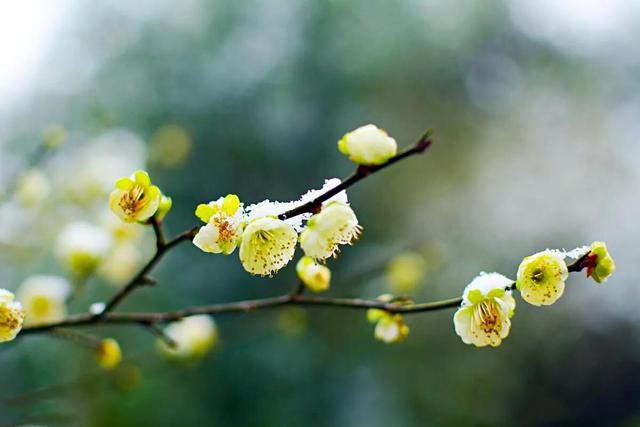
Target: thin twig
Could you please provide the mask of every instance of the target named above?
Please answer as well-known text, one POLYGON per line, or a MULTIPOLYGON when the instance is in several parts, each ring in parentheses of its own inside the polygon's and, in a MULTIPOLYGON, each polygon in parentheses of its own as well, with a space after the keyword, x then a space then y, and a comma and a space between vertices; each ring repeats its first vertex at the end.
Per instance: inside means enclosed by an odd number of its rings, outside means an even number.
MULTIPOLYGON (((387 167, 413 155, 422 153, 433 143, 430 138, 431 130, 427 130, 415 144, 390 159, 386 163, 379 165, 359 166, 355 172, 335 187, 328 190, 311 201, 279 215, 281 219, 291 218, 307 212, 313 212, 323 202, 368 176, 387 167)), ((144 280, 166 253, 175 246, 185 241, 193 239, 199 228, 195 227, 182 233, 170 241, 166 242, 161 223, 154 216, 149 221, 154 231, 156 238, 156 253, 140 271, 107 303, 104 310, 100 313, 93 315, 94 319, 99 320, 104 319, 107 314, 112 311, 136 288, 149 283, 144 280)))
MULTIPOLYGON (((437 301, 421 303, 387 303, 375 300, 352 298, 340 298, 308 296, 292 293, 272 297, 192 307, 174 311, 162 312, 138 312, 106 313, 99 321, 90 314, 84 314, 72 315, 61 321, 51 324, 24 328, 19 336, 29 334, 44 332, 55 328, 92 325, 97 323, 118 324, 151 324, 155 325, 182 319, 189 316, 202 314, 215 315, 226 313, 246 313, 264 309, 285 306, 300 306, 359 309, 364 310, 373 308, 384 310, 391 313, 411 314, 442 310, 458 307, 463 302, 461 297, 437 301)), ((575 272, 581 271, 581 259, 568 266, 570 271, 575 272)), ((515 290, 515 282, 505 289, 509 290, 515 290)))
POLYGON ((316 211, 321 204, 332 197, 370 175, 396 163, 410 156, 423 153, 432 144, 432 140, 428 137, 432 134, 432 130, 427 130, 415 144, 390 159, 386 162, 380 165, 360 165, 353 174, 343 180, 335 187, 323 193, 314 199, 304 204, 294 208, 279 215, 278 218, 282 220, 288 219, 302 214, 316 211))
POLYGON ((155 254, 141 270, 123 287, 112 298, 106 305, 104 310, 100 313, 93 315, 96 320, 103 319, 107 313, 111 312, 118 305, 137 287, 150 284, 148 279, 148 275, 168 251, 179 244, 193 239, 198 228, 194 228, 186 231, 180 234, 165 244, 161 226, 157 221, 152 221, 156 238, 157 249, 155 254))

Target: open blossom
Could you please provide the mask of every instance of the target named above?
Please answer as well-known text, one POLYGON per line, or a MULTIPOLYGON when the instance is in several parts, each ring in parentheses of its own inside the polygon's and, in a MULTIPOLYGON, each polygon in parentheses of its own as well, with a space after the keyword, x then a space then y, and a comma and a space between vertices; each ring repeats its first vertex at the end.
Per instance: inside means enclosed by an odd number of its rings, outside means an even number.
POLYGON ((110 370, 118 366, 122 359, 122 354, 121 349, 117 341, 111 338, 105 338, 100 342, 96 348, 96 360, 99 365, 106 370, 110 370))
POLYGON ((243 227, 243 208, 237 195, 230 194, 215 201, 205 204, 200 204, 195 211, 196 216, 207 224, 200 229, 193 240, 194 245, 206 252, 229 254, 233 252, 239 243, 242 237, 243 227))
POLYGON ((300 236, 300 244, 306 255, 314 258, 320 260, 326 259, 337 253, 339 244, 349 244, 358 237, 361 232, 361 228, 358 223, 357 217, 349 205, 339 202, 333 202, 322 208, 321 212, 311 217, 300 236))
POLYGON ((87 222, 74 222, 65 226, 59 235, 56 244, 56 251, 59 258, 71 273, 82 278, 94 271, 106 257, 112 247, 113 239, 110 233, 103 228, 87 222))
POLYGON ((307 288, 314 292, 320 292, 325 291, 330 287, 331 272, 329 268, 323 265, 318 264, 314 259, 308 256, 303 256, 297 264, 296 269, 298 276, 307 288))
POLYGON ((13 340, 22 328, 25 315, 21 304, 14 300, 14 294, 4 289, 0 289, 0 342, 5 342, 13 340))
MULTIPOLYGON (((408 327, 404 322, 404 317, 400 314, 393 314, 381 309, 374 308, 367 310, 367 320, 371 323, 375 323, 374 337, 378 340, 388 344, 400 342, 404 340, 410 332, 408 327)), ((390 294, 383 294, 376 298, 379 301, 387 303, 393 301, 393 296, 390 294)))
POLYGON ((563 294, 565 287, 565 282, 568 277, 568 268, 564 260, 565 254, 558 251, 546 250, 524 258, 518 269, 516 285, 523 299, 530 304, 538 306, 543 305, 550 305, 557 301, 563 294))
POLYGON ((597 241, 592 243, 586 262, 587 268, 587 276, 592 277, 597 283, 601 283, 607 280, 612 275, 615 270, 615 263, 613 259, 610 255, 604 242, 597 241))
POLYGON ((158 209, 162 196, 159 188, 151 183, 149 176, 146 172, 140 170, 135 172, 132 176, 119 179, 116 183, 116 189, 110 194, 109 204, 112 211, 122 220, 126 222, 144 222, 153 216, 158 209))
POLYGON ((482 347, 489 345, 495 347, 501 344, 502 340, 508 336, 511 325, 510 319, 515 311, 515 301, 510 291, 505 289, 512 285, 513 281, 498 273, 480 273, 465 289, 463 295, 463 301, 460 308, 456 312, 454 316, 454 323, 456 334, 460 336, 464 343, 482 347))
POLYGON ((197 315, 187 317, 170 324, 164 329, 164 334, 176 344, 173 348, 163 341, 159 339, 157 343, 157 347, 161 354, 170 359, 179 360, 189 360, 198 359, 204 356, 216 343, 218 339, 218 331, 215 322, 208 315, 197 315))
POLYGON ((368 124, 352 131, 344 135, 338 143, 338 147, 341 152, 349 157, 353 162, 364 165, 379 165, 385 163, 397 153, 397 142, 383 130, 372 124, 368 124))
POLYGON ((53 276, 31 276, 22 283, 17 292, 18 300, 22 303, 25 313, 25 324, 30 326, 44 324, 58 321, 63 319, 66 314, 66 300, 70 292, 70 287, 68 283, 64 278, 53 276))
POLYGON ((270 276, 288 264, 293 257, 298 237, 292 225, 281 220, 270 217, 265 217, 250 222, 244 231, 239 253, 241 263, 247 272, 258 275, 270 276))

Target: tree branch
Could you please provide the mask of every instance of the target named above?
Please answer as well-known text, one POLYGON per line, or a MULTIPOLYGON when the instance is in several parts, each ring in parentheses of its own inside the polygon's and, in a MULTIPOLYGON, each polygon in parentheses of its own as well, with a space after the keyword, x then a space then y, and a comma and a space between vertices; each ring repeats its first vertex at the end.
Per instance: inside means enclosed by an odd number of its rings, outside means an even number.
POLYGON ((429 128, 414 145, 397 154, 386 162, 380 165, 360 165, 353 174, 348 177, 343 179, 341 183, 310 201, 297 207, 283 213, 278 216, 279 219, 283 220, 295 217, 302 214, 315 212, 321 205, 325 201, 370 175, 396 163, 410 156, 423 153, 432 144, 432 140, 429 138, 432 132, 429 128))
MULTIPOLYGON (((458 307, 463 302, 461 297, 422 303, 382 302, 378 300, 308 296, 294 293, 289 293, 273 297, 191 307, 175 311, 161 312, 141 312, 105 313, 99 318, 90 314, 84 314, 72 315, 61 321, 49 324, 24 328, 18 336, 49 331, 58 328, 94 325, 101 323, 110 324, 132 324, 155 325, 178 320, 189 316, 202 314, 215 315, 226 313, 247 313, 269 308, 273 308, 285 306, 308 306, 338 308, 346 308, 358 310, 379 309, 392 313, 409 314, 450 309, 458 307)), ((580 272, 583 257, 568 266, 570 272, 580 272)), ((505 288, 509 290, 515 290, 515 282, 505 288)))
POLYGON ((184 232, 167 242, 165 242, 163 232, 160 224, 154 219, 150 220, 156 236, 156 245, 157 249, 155 254, 141 270, 124 286, 118 291, 106 305, 104 310, 100 313, 91 316, 97 320, 104 319, 105 315, 113 310, 117 306, 134 290, 138 287, 154 283, 148 279, 148 275, 168 251, 181 243, 192 240, 198 230, 198 226, 184 232))

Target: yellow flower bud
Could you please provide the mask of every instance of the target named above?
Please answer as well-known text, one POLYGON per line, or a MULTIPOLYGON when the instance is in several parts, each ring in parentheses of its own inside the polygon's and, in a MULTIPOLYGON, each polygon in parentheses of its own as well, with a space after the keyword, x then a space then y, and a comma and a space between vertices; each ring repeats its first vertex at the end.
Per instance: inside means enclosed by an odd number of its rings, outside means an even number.
POLYGON ((270 276, 288 264, 293 257, 298 237, 293 227, 284 221, 270 217, 264 217, 250 222, 244 231, 239 253, 241 263, 247 272, 258 275, 270 276))
POLYGON ((198 315, 184 318, 168 325, 164 330, 164 334, 175 343, 175 347, 171 347, 164 341, 160 339, 157 342, 157 347, 160 353, 168 359, 185 361, 199 359, 206 355, 209 350, 215 345, 218 339, 218 332, 217 327, 212 318, 206 315, 198 315))
POLYGON ((170 210, 172 206, 172 199, 162 194, 161 193, 160 202, 158 208, 155 214, 155 218, 160 222, 162 221, 170 210))
POLYGON ((137 171, 129 178, 122 178, 116 182, 116 189, 110 194, 109 204, 112 211, 122 220, 126 222, 145 222, 155 214, 160 204, 161 198, 161 194, 160 189, 156 186, 152 185, 148 174, 143 171, 137 171))
POLYGON ((460 308, 456 312, 454 316, 454 323, 456 334, 460 336, 465 344, 472 344, 479 348, 489 345, 493 347, 499 346, 509 333, 511 324, 510 318, 514 315, 515 301, 510 291, 506 290, 514 282, 499 273, 480 273, 465 289, 463 295, 463 301, 460 308))
POLYGON ((298 276, 307 288, 314 292, 322 292, 327 290, 330 286, 331 272, 329 268, 323 265, 318 264, 314 259, 308 256, 303 256, 297 264, 296 269, 298 276))
POLYGON ((111 338, 104 338, 98 345, 96 349, 96 359, 98 364, 103 368, 107 370, 111 370, 119 365, 122 359, 122 355, 120 347, 117 341, 111 338))
POLYGON ((306 255, 319 260, 327 259, 338 252, 338 246, 342 244, 351 244, 360 234, 362 229, 359 225, 355 214, 349 205, 339 202, 333 202, 322 208, 321 212, 311 217, 300 236, 300 244, 306 255))
POLYGON ((564 254, 558 251, 546 250, 524 258, 518 269, 516 285, 523 299, 530 304, 538 306, 543 305, 550 305, 557 301, 563 294, 565 287, 565 282, 568 277, 568 269, 564 259, 564 254))
POLYGON ((597 241, 592 243, 589 254, 587 256, 587 275, 598 283, 602 283, 608 279, 612 275, 615 270, 615 263, 613 259, 610 255, 604 242, 597 241))
POLYGON ((22 328, 24 320, 25 314, 21 304, 18 302, 14 301, 14 294, 4 289, 0 289, 0 342, 5 342, 13 340, 22 328))
POLYGON ((392 157, 396 155, 397 149, 396 141, 392 138, 383 130, 378 128, 372 124, 368 124, 346 134, 343 137, 338 143, 338 147, 341 152, 349 157, 350 160, 356 163, 364 165, 379 165, 385 163, 392 157))

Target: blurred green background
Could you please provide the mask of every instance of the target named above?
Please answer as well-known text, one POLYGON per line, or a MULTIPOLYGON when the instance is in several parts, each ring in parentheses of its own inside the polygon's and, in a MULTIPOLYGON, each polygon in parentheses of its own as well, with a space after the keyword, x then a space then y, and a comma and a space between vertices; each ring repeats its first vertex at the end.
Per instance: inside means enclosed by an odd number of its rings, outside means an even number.
MULTIPOLYGON (((0 209, 0 287, 14 290, 30 274, 66 274, 55 255, 55 238, 66 223, 79 219, 99 223, 114 179, 145 166, 156 183, 175 200, 165 225, 172 235, 196 224, 194 206, 233 191, 246 203, 293 199, 329 178, 346 176, 354 167, 336 150, 336 141, 349 130, 370 122, 387 130, 402 146, 410 144, 429 126, 435 130, 433 147, 425 154, 369 178, 348 192, 365 233, 355 246, 346 248, 334 263, 330 295, 375 297, 389 288, 382 271, 390 256, 409 247, 426 248, 427 275, 413 296, 421 301, 455 297, 479 271, 498 271, 512 278, 522 257, 549 247, 570 249, 597 240, 606 240, 619 268, 607 284, 597 285, 580 275, 572 275, 563 298, 552 306, 538 309, 519 300, 510 337, 497 349, 478 349, 463 344, 453 331, 452 310, 407 317, 412 333, 404 343, 388 346, 376 341, 363 312, 315 308, 283 315, 276 311, 216 317, 221 339, 214 351, 198 364, 181 367, 156 356, 153 337, 144 329, 112 327, 85 330, 119 339, 127 361, 115 373, 101 373, 87 349, 45 335, 25 337, 0 347, 0 425, 39 423, 48 425, 377 426, 540 425, 640 425, 640 346, 637 301, 640 163, 640 3, 632 0, 396 1, 326 1, 254 0, 242 1, 137 1, 25 1, 0 4, 0 182, 5 191, 0 209), (65 126, 68 140, 38 166, 50 185, 46 195, 26 202, 11 193, 14 178, 23 172, 51 122, 65 126)), ((187 244, 170 254, 157 271, 158 287, 139 290, 120 309, 159 310, 272 295, 289 290, 296 281, 293 264, 272 279, 249 277, 234 256, 210 256, 187 244)), ((116 291, 103 277, 95 277, 70 309, 77 313, 116 291)), ((152 234, 145 234, 143 258, 150 256, 152 234)))

